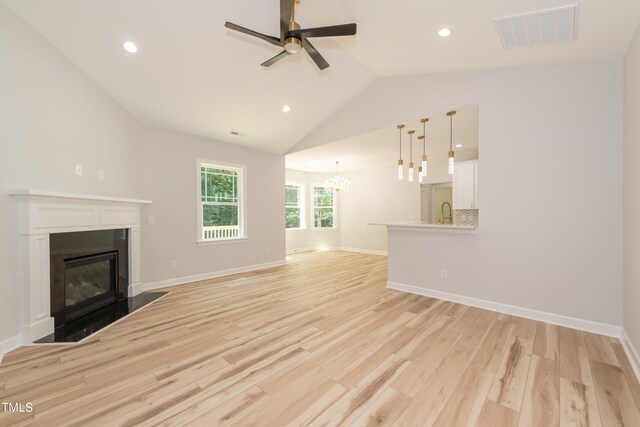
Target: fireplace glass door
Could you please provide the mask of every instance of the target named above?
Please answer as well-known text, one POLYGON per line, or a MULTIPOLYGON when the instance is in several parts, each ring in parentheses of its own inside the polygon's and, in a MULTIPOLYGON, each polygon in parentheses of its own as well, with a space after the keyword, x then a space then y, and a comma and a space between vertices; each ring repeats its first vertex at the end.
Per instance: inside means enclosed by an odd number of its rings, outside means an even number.
POLYGON ((65 316, 66 320, 71 320, 98 308, 116 301, 116 293, 118 286, 118 251, 113 251, 80 257, 65 260, 64 285, 65 316))

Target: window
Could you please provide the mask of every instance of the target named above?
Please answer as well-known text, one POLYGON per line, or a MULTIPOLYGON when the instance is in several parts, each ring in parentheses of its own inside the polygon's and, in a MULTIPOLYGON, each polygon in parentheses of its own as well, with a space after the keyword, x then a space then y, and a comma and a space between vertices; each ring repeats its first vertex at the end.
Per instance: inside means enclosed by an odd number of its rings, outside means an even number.
POLYGON ((285 187, 285 229, 301 229, 305 228, 304 207, 304 187, 300 184, 288 183, 285 187))
POLYGON ((216 241, 240 239, 245 237, 243 200, 244 189, 243 184, 244 166, 233 166, 199 160, 198 164, 199 172, 199 241, 216 241))
POLYGON ((313 185, 313 226, 316 228, 335 228, 335 201, 334 192, 332 188, 319 185, 313 185))

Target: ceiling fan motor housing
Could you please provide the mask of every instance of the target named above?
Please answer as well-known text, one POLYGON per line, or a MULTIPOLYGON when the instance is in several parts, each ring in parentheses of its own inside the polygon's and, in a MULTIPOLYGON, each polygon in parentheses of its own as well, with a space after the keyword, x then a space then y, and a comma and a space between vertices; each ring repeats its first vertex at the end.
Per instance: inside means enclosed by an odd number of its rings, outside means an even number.
MULTIPOLYGON (((295 37, 289 37, 285 39, 284 48, 288 53, 292 54, 299 53, 302 49, 302 44, 300 39, 295 37)), ((289 25, 289 31, 298 30, 302 28, 299 24, 292 20, 289 25)))

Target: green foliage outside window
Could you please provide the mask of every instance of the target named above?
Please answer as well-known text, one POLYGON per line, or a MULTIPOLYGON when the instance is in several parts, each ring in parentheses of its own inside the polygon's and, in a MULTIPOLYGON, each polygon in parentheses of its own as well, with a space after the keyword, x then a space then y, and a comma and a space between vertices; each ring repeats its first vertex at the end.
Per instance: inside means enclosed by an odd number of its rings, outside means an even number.
POLYGON ((301 228, 301 188, 297 185, 285 185, 285 228, 301 228))
POLYGON ((239 188, 238 171, 230 169, 223 169, 201 166, 201 185, 203 212, 203 227, 229 226, 235 226, 239 225, 239 188))
POLYGON ((315 227, 322 228, 330 228, 334 227, 334 194, 333 189, 326 187, 314 187, 314 221, 315 227))

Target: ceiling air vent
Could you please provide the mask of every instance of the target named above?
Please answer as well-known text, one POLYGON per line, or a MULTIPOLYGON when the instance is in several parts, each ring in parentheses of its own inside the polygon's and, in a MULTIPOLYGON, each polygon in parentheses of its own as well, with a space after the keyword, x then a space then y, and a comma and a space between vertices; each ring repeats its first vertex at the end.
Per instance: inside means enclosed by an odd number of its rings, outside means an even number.
POLYGON ((504 47, 509 48, 537 45, 567 43, 576 40, 577 24, 576 18, 577 4, 567 6, 515 15, 507 16, 493 19, 498 31, 504 47))

